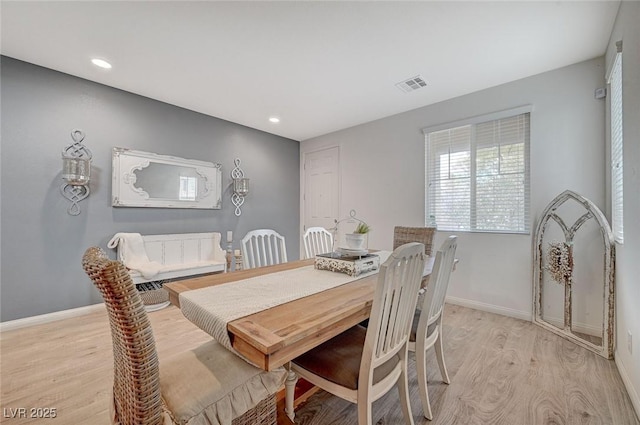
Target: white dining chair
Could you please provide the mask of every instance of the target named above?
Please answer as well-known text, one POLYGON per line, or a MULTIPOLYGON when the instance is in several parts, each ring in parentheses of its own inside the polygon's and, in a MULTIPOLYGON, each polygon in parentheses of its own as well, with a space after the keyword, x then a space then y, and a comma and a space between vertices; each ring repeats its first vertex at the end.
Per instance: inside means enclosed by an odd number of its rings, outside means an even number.
MULTIPOLYGON (((372 425, 372 403, 388 392, 396 384, 399 390, 401 405, 406 424, 414 425, 409 401, 407 369, 408 346, 410 329, 426 258, 423 245, 419 243, 409 243, 396 249, 380 268, 373 301, 368 327, 355 326, 293 360, 291 365, 292 371, 311 383, 339 397, 357 404, 359 425, 372 425)), ((286 391, 291 392, 294 386, 288 386, 286 391)))
POLYGON ((286 246, 284 237, 275 231, 270 229, 258 229, 247 233, 241 242, 243 268, 248 269, 287 262, 286 246))
POLYGON ((450 384, 450 380, 446 368, 444 357, 442 335, 442 319, 445 299, 451 273, 453 269, 457 244, 457 236, 449 236, 440 247, 436 253, 431 275, 421 309, 417 309, 414 315, 409 345, 409 350, 415 352, 416 360, 416 365, 420 396, 424 415, 429 421, 433 417, 429 399, 427 386, 426 353, 431 347, 435 347, 436 357, 444 383, 450 384))
POLYGON ((305 254, 306 258, 314 258, 316 254, 328 253, 333 251, 333 235, 323 227, 309 227, 304 234, 303 239, 305 250, 305 254))

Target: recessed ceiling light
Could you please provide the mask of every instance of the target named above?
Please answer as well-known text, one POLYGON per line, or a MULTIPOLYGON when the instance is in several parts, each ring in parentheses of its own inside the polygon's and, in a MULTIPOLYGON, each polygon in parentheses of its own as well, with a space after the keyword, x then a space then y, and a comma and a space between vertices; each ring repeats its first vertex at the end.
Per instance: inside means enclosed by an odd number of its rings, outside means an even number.
POLYGON ((279 123, 280 121, 281 120, 277 117, 273 116, 269 118, 269 121, 273 123, 279 123))
POLYGON ((92 63, 97 66, 106 69, 111 69, 112 67, 112 65, 106 61, 101 59, 99 59, 95 58, 91 60, 92 63))

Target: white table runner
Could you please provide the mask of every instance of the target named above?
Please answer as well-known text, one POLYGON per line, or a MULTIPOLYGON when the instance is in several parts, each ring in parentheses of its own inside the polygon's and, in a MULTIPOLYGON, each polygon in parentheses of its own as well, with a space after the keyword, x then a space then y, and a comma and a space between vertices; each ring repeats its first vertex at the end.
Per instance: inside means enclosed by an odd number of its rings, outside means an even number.
MULTIPOLYGON (((179 295, 181 309, 185 317, 212 336, 221 344, 233 352, 238 353, 232 348, 226 325, 232 321, 258 312, 263 310, 339 286, 358 279, 377 273, 377 270, 354 277, 341 273, 323 270, 316 270, 313 265, 299 268, 273 273, 215 286, 183 292, 179 295)), ((381 266, 392 252, 386 251, 375 252, 380 258, 381 266)))

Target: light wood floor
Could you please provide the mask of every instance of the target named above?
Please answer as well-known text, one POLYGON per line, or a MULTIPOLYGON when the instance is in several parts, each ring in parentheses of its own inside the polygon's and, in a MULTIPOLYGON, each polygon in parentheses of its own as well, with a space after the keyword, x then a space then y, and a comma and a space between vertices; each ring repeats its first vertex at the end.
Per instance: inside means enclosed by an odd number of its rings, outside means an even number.
MULTIPOLYGON (((429 390, 435 417, 431 423, 422 417, 414 371, 409 381, 415 424, 493 424, 516 425, 567 424, 640 425, 613 361, 607 361, 528 322, 455 306, 447 305, 444 322, 445 355, 452 385, 442 384, 433 353, 429 360, 429 390)), ((110 334, 105 312, 0 334, 1 400, 2 415, 0 421, 8 425, 32 423, 108 425, 108 402, 112 380, 112 359, 110 334), (10 409, 22 408, 56 408, 56 419, 10 419, 10 409)), ((160 361, 176 352, 193 347, 208 340, 209 336, 188 322, 175 307, 150 314, 157 342, 160 361)), ((303 425, 357 425, 355 406, 320 391, 297 411, 296 423, 303 425)), ((374 403, 374 422, 378 425, 403 424, 395 390, 374 403)))

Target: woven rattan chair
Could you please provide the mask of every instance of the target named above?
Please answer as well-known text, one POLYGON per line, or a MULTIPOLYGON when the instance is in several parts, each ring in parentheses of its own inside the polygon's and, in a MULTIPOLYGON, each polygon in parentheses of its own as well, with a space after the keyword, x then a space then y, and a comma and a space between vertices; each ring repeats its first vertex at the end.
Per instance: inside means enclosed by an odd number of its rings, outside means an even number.
POLYGON ((411 242, 417 242, 422 243, 425 247, 425 254, 431 257, 433 238, 437 229, 434 227, 410 227, 396 226, 394 230, 393 250, 402 245, 411 242))
POLYGON ((152 329, 142 301, 125 266, 121 262, 110 260, 100 248, 92 247, 85 252, 82 262, 84 269, 103 296, 110 321, 114 356, 114 376, 111 420, 113 424, 132 425, 206 424, 223 425, 276 425, 276 407, 275 394, 283 384, 286 371, 265 372, 249 364, 233 353, 213 341, 176 355, 159 365, 152 329))
MULTIPOLYGON (((422 243, 425 247, 425 254, 431 257, 433 240, 435 233, 437 229, 434 227, 413 227, 395 226, 394 231, 393 250, 400 246, 407 243, 414 242, 422 243)), ((425 288, 428 284, 430 277, 427 276, 422 279, 422 288, 425 288)))

